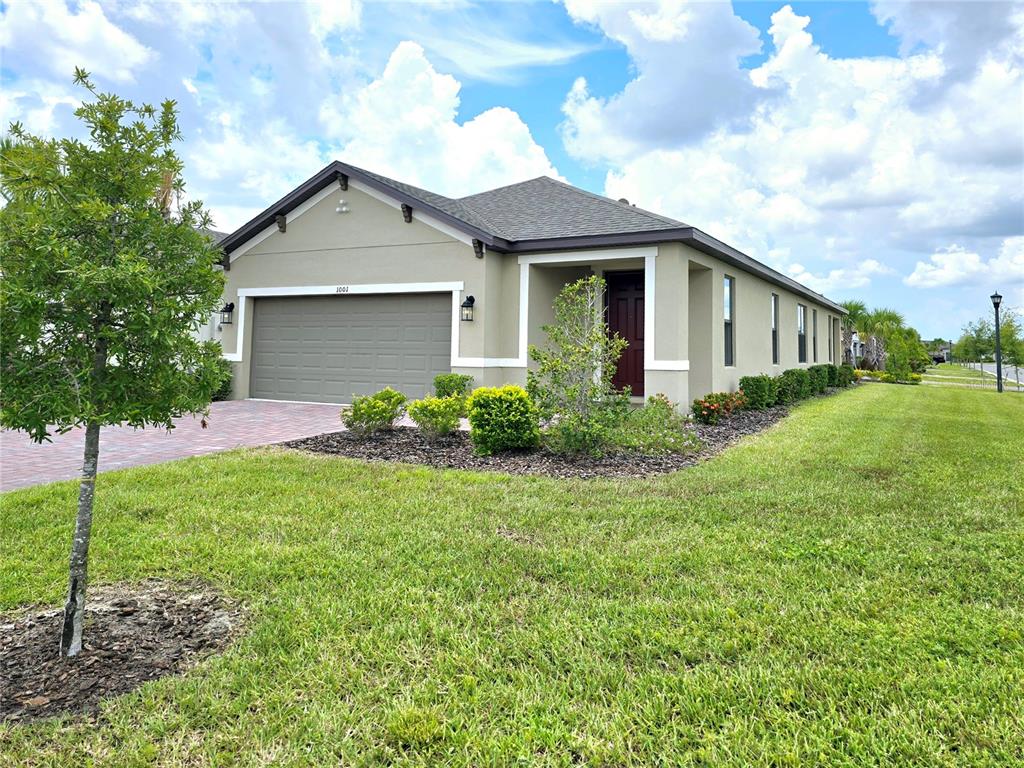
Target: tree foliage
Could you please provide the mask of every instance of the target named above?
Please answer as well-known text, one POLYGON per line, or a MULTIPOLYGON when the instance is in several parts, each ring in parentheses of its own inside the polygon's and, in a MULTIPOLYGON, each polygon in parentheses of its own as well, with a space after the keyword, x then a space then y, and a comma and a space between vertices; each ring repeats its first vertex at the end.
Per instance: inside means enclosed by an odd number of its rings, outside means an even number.
POLYGON ((85 72, 77 71, 76 80, 96 98, 75 111, 89 132, 90 140, 37 138, 15 123, 0 150, 0 190, 6 203, 0 214, 3 255, 0 306, 4 320, 0 334, 0 369, 3 381, 0 421, 4 427, 27 430, 34 440, 45 440, 52 425, 61 431, 88 423, 172 426, 173 417, 205 408, 221 379, 219 344, 198 341, 193 332, 207 320, 222 294, 223 278, 214 268, 220 255, 201 230, 210 223, 199 201, 171 210, 172 197, 183 193, 182 164, 171 147, 180 137, 173 100, 164 102, 159 111, 149 105, 136 106, 113 95, 96 93, 85 72))
POLYGON ((606 319, 605 297, 606 283, 600 276, 590 276, 565 286, 554 301, 555 322, 542 328, 549 339, 545 347, 530 346, 529 353, 537 368, 528 372, 528 390, 539 407, 542 418, 548 421, 547 435, 549 446, 559 452, 600 454, 623 417, 628 403, 629 392, 618 392, 612 382, 619 358, 628 343, 616 334, 611 334, 606 319))
POLYGON ((217 342, 200 342, 195 333, 219 302, 224 278, 214 267, 220 256, 203 231, 210 221, 199 202, 179 204, 184 190, 182 165, 172 147, 180 137, 174 101, 165 101, 159 109, 97 92, 84 71, 76 70, 75 81, 92 96, 75 111, 88 134, 88 141, 32 136, 17 122, 0 145, 2 272, 0 279, 0 425, 26 431, 35 441, 47 440, 51 431, 86 426, 83 471, 71 558, 68 598, 60 646, 62 653, 73 656, 80 649, 100 425, 115 424, 173 426, 173 417, 205 410, 224 375, 217 342))

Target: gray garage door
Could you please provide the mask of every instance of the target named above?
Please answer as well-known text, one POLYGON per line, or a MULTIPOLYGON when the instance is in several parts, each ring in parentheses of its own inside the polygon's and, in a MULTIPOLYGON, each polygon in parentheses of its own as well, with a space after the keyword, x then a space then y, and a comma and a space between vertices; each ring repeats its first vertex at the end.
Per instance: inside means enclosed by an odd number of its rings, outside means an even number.
POLYGON ((416 399, 430 391, 434 375, 450 371, 451 294, 399 294, 395 295, 322 296, 258 298, 255 302, 250 392, 254 398, 349 403, 353 395, 369 394, 389 385, 416 399))

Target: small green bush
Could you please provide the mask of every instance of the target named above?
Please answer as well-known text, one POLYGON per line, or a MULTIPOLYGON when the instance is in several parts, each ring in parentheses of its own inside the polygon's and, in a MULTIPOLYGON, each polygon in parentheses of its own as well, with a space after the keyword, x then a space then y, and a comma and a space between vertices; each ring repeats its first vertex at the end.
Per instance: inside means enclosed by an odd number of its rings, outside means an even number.
POLYGON ((450 434, 459 428, 460 420, 465 408, 465 399, 461 396, 455 394, 444 397, 433 397, 429 396, 411 403, 408 409, 409 415, 429 440, 436 440, 450 434))
POLYGON ((810 375, 806 369, 787 369, 779 377, 778 397, 777 401, 781 404, 795 402, 809 397, 812 392, 810 375))
POLYGON ((358 435, 369 435, 380 431, 392 429, 404 412, 407 399, 406 395, 387 387, 371 395, 354 397, 351 405, 342 409, 341 416, 342 421, 347 428, 358 435))
POLYGON ((745 376, 740 379, 740 388, 746 399, 747 407, 754 410, 762 410, 774 405, 776 396, 774 381, 769 375, 760 375, 756 376, 745 376))
POLYGON ((853 365, 844 364, 839 367, 838 376, 839 386, 844 387, 848 387, 853 383, 855 378, 853 365))
POLYGON ((828 366, 824 364, 812 365, 808 370, 811 383, 811 394, 822 394, 828 389, 828 366))
POLYGON ((461 398, 466 398, 469 393, 470 387, 473 381, 473 377, 465 374, 448 373, 437 375, 434 379, 434 387, 436 398, 444 398, 452 396, 457 396, 461 398))
POLYGON ((688 429, 686 419, 676 406, 663 394, 649 396, 646 406, 629 412, 612 437, 613 444, 622 449, 648 455, 692 453, 700 448, 700 440, 692 430, 688 429))
POLYGON ((842 386, 840 383, 840 372, 839 367, 833 364, 827 364, 826 368, 828 376, 828 387, 835 388, 842 386))
POLYGON ((472 392, 467 402, 471 439, 477 452, 484 455, 502 451, 536 448, 540 441, 539 412, 524 388, 512 385, 501 387, 481 387, 472 392))
POLYGON ((916 385, 921 383, 923 379, 923 375, 919 373, 914 372, 909 375, 907 383, 916 385))
POLYGON ((222 358, 218 359, 217 367, 221 375, 221 381, 217 388, 213 393, 212 398, 214 402, 229 400, 232 393, 232 368, 230 362, 222 358))

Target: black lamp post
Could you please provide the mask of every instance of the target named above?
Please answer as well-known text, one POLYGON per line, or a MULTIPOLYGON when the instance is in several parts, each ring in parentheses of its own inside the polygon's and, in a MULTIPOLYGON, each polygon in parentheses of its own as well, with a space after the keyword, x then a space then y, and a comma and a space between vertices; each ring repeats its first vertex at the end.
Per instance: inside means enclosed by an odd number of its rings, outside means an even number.
POLYGON ((995 311, 995 358, 997 382, 997 392, 1003 392, 1001 358, 1000 323, 999 310, 1002 297, 997 291, 990 297, 995 311))

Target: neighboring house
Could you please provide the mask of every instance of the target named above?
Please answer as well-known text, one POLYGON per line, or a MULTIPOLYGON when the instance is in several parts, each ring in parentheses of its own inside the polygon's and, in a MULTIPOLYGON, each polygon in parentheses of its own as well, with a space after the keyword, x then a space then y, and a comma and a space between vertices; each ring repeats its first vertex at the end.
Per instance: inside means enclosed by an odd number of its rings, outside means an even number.
POLYGON ((710 391, 737 389, 740 376, 839 360, 841 306, 691 226, 542 177, 458 199, 445 197, 335 161, 222 241, 226 274, 225 302, 235 305, 232 321, 213 329, 234 369, 234 397, 342 403, 390 384, 413 398, 428 393, 435 374, 451 371, 473 375, 477 386, 525 382, 529 345, 544 343, 543 325, 553 320, 552 300, 565 284, 592 273, 602 274, 608 283, 608 323, 629 342, 615 379, 638 395, 662 393, 683 404, 710 391))

